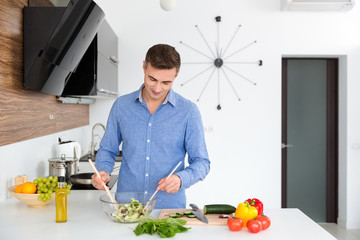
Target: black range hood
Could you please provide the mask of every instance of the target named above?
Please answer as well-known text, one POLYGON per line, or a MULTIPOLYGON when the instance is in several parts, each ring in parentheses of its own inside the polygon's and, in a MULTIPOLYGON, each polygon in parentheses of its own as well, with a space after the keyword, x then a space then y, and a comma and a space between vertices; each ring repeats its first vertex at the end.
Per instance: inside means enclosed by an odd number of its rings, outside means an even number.
POLYGON ((76 69, 79 63, 89 46, 92 42, 104 19, 105 15, 98 5, 91 0, 71 0, 66 7, 24 7, 24 87, 52 95, 60 96, 62 93, 71 75, 76 69))

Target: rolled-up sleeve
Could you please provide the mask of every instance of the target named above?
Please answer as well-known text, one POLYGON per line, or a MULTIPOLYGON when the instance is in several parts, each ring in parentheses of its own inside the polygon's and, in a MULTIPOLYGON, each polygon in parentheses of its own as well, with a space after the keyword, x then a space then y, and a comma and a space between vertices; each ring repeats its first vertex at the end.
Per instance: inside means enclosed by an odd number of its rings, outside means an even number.
POLYGON ((185 136, 185 146, 188 156, 188 161, 189 165, 183 170, 176 173, 180 178, 182 183, 181 188, 188 188, 196 183, 205 179, 210 170, 210 162, 206 146, 203 126, 200 112, 197 106, 194 104, 190 110, 188 116, 186 127, 185 136))

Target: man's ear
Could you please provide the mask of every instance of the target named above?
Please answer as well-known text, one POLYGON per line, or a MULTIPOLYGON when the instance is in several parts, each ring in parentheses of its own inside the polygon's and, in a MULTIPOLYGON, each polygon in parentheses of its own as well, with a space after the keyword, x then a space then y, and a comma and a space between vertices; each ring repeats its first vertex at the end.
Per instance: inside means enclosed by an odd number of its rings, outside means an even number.
POLYGON ((143 70, 145 74, 146 67, 146 63, 147 62, 143 61, 143 70))

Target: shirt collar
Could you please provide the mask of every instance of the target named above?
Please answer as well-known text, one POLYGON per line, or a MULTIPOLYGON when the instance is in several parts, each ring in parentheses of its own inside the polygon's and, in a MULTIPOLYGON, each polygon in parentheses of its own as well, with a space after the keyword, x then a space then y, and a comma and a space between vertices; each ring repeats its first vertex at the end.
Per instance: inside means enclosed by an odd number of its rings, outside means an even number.
MULTIPOLYGON (((169 102, 169 103, 175 107, 176 105, 175 93, 172 88, 171 88, 167 96, 164 100, 162 104, 164 105, 169 102)), ((139 89, 137 94, 134 96, 137 96, 135 100, 139 100, 142 104, 144 100, 141 93, 143 88, 144 88, 144 82, 139 89)))

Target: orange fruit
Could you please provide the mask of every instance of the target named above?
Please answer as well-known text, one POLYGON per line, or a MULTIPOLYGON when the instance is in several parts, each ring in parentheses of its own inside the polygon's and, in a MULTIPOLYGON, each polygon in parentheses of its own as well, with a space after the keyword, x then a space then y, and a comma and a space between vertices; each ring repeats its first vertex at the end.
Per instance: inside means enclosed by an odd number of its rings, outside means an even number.
POLYGON ((30 182, 25 182, 27 183, 21 184, 23 185, 22 189, 22 193, 28 194, 32 194, 36 193, 36 185, 34 183, 30 182))
POLYGON ((22 184, 18 185, 15 189, 15 193, 22 193, 23 185, 24 184, 22 184))

